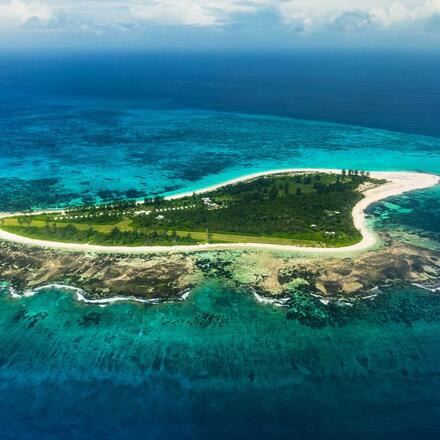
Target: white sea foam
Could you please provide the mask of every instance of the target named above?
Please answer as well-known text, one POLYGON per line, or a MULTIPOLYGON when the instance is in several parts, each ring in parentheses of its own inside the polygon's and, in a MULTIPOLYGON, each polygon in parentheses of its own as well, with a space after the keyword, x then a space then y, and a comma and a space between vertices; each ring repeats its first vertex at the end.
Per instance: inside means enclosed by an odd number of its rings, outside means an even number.
POLYGON ((180 300, 186 300, 189 296, 191 292, 191 291, 192 290, 188 289, 184 291, 180 297, 180 300))
POLYGON ((417 283, 413 283, 414 286, 431 292, 434 293, 440 292, 440 283, 436 284, 425 284, 427 285, 417 283))
POLYGON ((12 286, 9 286, 8 291, 9 289, 9 293, 12 298, 20 298, 20 296, 12 286))
POLYGON ((346 301, 339 301, 339 303, 344 305, 346 306, 353 307, 354 304, 346 301))
POLYGON ((362 297, 362 300, 373 299, 376 297, 377 297, 378 294, 374 294, 370 295, 362 297))
MULTIPOLYGON (((54 289, 69 291, 73 292, 77 300, 89 304, 95 304, 104 307, 111 304, 119 302, 134 302, 148 304, 156 304, 166 302, 173 302, 171 301, 164 301, 160 298, 156 298, 144 299, 131 296, 118 296, 109 298, 95 299, 87 299, 85 291, 77 287, 56 283, 49 284, 30 289, 25 290, 22 295, 18 294, 12 287, 9 287, 9 293, 12 298, 30 297, 43 290, 54 289)), ((191 289, 185 289, 177 300, 182 301, 188 298, 191 289)))
POLYGON ((262 296, 258 294, 254 291, 253 293, 255 298, 256 298, 257 302, 264 304, 270 304, 275 306, 280 307, 284 306, 287 301, 290 299, 288 298, 269 298, 262 296))

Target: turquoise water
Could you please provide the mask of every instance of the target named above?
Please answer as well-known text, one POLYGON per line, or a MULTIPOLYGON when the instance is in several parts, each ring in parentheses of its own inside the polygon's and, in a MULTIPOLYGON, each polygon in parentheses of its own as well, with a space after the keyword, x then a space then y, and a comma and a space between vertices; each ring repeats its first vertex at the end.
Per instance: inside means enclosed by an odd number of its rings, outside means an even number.
POLYGON ((67 203, 87 203, 123 197, 140 197, 153 194, 192 190, 255 171, 289 167, 321 167, 354 168, 376 170, 421 170, 435 172, 440 170, 440 140, 436 138, 351 126, 267 116, 257 116, 201 110, 174 110, 162 108, 136 108, 133 103, 86 100, 82 102, 64 104, 38 101, 32 106, 3 112, 0 124, 3 142, 0 147, 0 182, 4 190, 0 203, 0 209, 7 210, 55 206, 67 203))
MULTIPOLYGON (((440 302, 438 294, 400 285, 357 307, 332 310, 338 317, 319 329, 286 318, 285 310, 256 303, 251 292, 227 290, 220 281, 198 287, 185 302, 148 306, 120 303, 103 308, 77 302, 69 292, 50 290, 16 300, 3 291, 0 295, 0 439, 302 439, 384 439, 415 440, 440 436, 440 302)), ((332 167, 377 170, 419 170, 440 173, 439 109, 439 59, 428 55, 312 54, 267 56, 164 56, 94 54, 85 56, 0 56, 0 211, 50 207, 196 189, 250 172, 285 167, 332 167)), ((374 225, 400 238, 440 250, 440 190, 436 188, 389 200, 370 209, 374 225)))
POLYGON ((392 198, 369 209, 371 210, 374 228, 388 232, 394 237, 408 243, 413 243, 432 250, 440 250, 440 185, 427 190, 415 192, 411 194, 392 198))
POLYGON ((287 319, 283 309, 258 305, 248 293, 223 289, 219 284, 201 286, 183 303, 145 307, 131 304, 119 304, 103 308, 77 303, 68 292, 46 291, 32 297, 17 300, 3 294, 0 298, 1 353, 0 382, 0 423, 3 438, 13 438, 17 433, 25 438, 211 438, 249 439, 254 438, 284 439, 376 438, 381 439, 434 438, 440 427, 438 416, 440 409, 439 388, 440 298, 414 289, 383 296, 364 305, 357 315, 336 326, 311 328, 287 319))
MULTIPOLYGON (((383 305, 371 311, 368 319, 356 318, 341 327, 310 328, 286 319, 283 310, 257 304, 250 293, 225 291, 220 284, 201 288, 184 303, 144 307, 127 303, 101 308, 79 304, 68 294, 56 290, 17 300, 4 294, 0 301, 0 431, 3 438, 39 438, 256 439, 323 439, 338 438, 417 439, 440 433, 440 377, 438 297, 430 293, 416 293, 428 296, 428 317, 402 318, 415 308, 399 306, 392 317, 384 317, 383 305)), ((418 169, 433 172, 440 171, 440 141, 436 138, 363 128, 281 118, 192 110, 112 108, 98 104, 21 111, 1 119, 3 137, 0 179, 5 191, 0 202, 0 209, 36 208, 195 189, 253 171, 287 167, 337 167, 392 170, 418 169)), ((417 231, 408 240, 428 239, 429 246, 436 249, 440 233, 438 189, 398 198, 372 209, 377 227, 393 231, 417 231)), ((414 292, 397 289, 393 295, 413 296, 414 292)))

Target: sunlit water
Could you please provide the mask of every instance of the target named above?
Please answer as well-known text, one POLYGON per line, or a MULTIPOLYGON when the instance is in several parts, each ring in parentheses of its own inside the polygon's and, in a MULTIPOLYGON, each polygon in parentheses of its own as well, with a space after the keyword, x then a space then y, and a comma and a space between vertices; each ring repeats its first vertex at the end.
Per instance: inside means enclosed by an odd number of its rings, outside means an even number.
POLYGON ((50 291, 25 299, 12 299, 5 295, 0 298, 1 351, 0 422, 3 437, 84 438, 296 438, 300 439, 361 438, 419 438, 436 435, 440 428, 438 416, 440 405, 438 397, 440 358, 437 348, 440 342, 440 300, 429 294, 408 291, 394 294, 393 300, 382 301, 377 307, 366 311, 364 316, 341 327, 309 328, 286 318, 284 311, 270 306, 257 306, 249 293, 225 290, 217 285, 208 285, 198 289, 183 303, 147 307, 129 304, 120 304, 103 308, 79 304, 67 293, 50 291), (421 311, 408 311, 408 297, 415 295, 421 311))
MULTIPOLYGON (((254 439, 408 439, 437 438, 440 431, 440 326, 439 297, 433 292, 400 287, 388 292, 376 303, 370 303, 362 314, 339 325, 314 328, 286 319, 285 310, 256 303, 251 293, 226 290, 220 281, 197 288, 184 303, 156 305, 116 304, 104 308, 78 303, 70 293, 51 290, 24 299, 11 298, 5 289, 0 296, 0 438, 45 438, 254 439)), ((245 75, 246 65, 226 71, 195 61, 199 71, 188 73, 190 63, 174 66, 179 75, 171 78, 158 60, 142 70, 132 58, 109 66, 102 58, 93 69, 95 59, 79 60, 12 61, 2 57, 0 79, 3 88, 0 98, 0 211, 48 207, 191 190, 254 171, 288 167, 325 167, 440 172, 440 142, 435 117, 439 65, 421 64, 417 69, 427 74, 416 78, 403 60, 378 72, 365 61, 361 68, 345 59, 340 68, 323 68, 329 60, 319 61, 312 87, 306 80, 311 61, 304 59, 290 71, 283 61, 270 61, 271 71, 261 68, 255 76, 245 75), (361 124, 365 127, 264 115, 272 114, 361 124), (344 98, 343 91, 351 90, 352 101, 344 98), (401 79, 409 88, 394 87, 401 79), (361 90, 363 95, 354 100, 354 91, 361 90), (330 85, 323 72, 333 76, 330 85), (366 126, 393 129, 387 132, 366 126)), ((375 225, 404 240, 438 250, 440 229, 440 191, 436 188, 390 200, 369 209, 375 225)))
POLYGON ((89 203, 123 197, 141 197, 153 194, 192 190, 255 171, 292 167, 328 167, 379 170, 422 170, 432 172, 440 170, 440 140, 436 138, 411 135, 366 128, 265 116, 257 116, 209 111, 133 108, 128 104, 88 101, 64 106, 41 102, 39 108, 5 112, 0 121, 2 136, 0 163, 0 182, 4 191, 0 203, 0 210, 56 206, 62 203, 89 203))

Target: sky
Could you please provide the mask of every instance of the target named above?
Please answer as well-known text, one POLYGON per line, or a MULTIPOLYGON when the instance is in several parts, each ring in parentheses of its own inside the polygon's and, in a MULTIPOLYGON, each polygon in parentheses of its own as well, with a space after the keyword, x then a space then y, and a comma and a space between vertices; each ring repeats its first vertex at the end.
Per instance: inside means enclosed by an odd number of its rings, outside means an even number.
POLYGON ((288 48, 329 46, 396 47, 440 47, 440 0, 399 0, 395 1, 379 0, 0 0, 0 47, 27 47, 38 46, 61 47, 128 46, 126 47, 215 49, 230 48, 288 48))

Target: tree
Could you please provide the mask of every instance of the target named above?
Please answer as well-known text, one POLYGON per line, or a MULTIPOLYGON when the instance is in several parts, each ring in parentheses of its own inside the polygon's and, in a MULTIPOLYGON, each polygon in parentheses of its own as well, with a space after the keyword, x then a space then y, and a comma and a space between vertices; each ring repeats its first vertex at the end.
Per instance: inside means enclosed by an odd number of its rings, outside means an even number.
POLYGON ((207 242, 210 243, 212 242, 212 234, 210 230, 209 231, 209 227, 208 226, 206 230, 207 234, 207 242))
POLYGON ((276 199, 278 194, 278 189, 277 191, 276 187, 272 187, 269 191, 268 194, 269 200, 274 200, 276 199))

